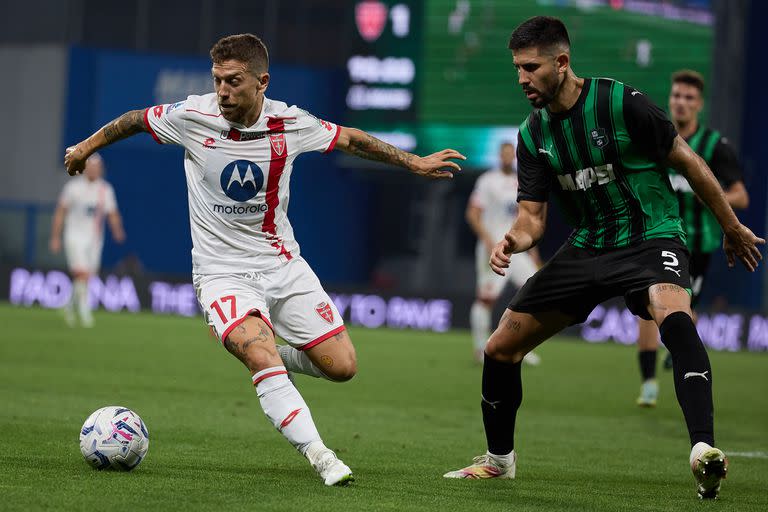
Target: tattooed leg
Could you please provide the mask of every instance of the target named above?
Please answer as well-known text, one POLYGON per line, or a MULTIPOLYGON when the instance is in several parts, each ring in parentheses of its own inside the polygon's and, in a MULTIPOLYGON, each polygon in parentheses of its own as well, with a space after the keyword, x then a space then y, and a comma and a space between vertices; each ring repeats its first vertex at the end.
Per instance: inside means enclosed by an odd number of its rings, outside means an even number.
POLYGON ((281 366, 282 362, 276 348, 273 333, 264 321, 260 317, 250 316, 230 332, 224 342, 225 348, 242 362, 252 373, 275 366, 281 366))

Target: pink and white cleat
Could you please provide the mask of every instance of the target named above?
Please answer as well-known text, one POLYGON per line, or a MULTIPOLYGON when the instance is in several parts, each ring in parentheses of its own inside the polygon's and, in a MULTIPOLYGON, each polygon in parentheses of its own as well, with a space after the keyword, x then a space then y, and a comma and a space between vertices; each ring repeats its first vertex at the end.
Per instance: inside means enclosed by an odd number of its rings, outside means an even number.
POLYGON ((443 474, 444 478, 473 479, 499 478, 508 479, 514 479, 516 470, 516 454, 513 450, 511 453, 505 456, 499 456, 488 453, 473 458, 473 464, 464 468, 443 474))

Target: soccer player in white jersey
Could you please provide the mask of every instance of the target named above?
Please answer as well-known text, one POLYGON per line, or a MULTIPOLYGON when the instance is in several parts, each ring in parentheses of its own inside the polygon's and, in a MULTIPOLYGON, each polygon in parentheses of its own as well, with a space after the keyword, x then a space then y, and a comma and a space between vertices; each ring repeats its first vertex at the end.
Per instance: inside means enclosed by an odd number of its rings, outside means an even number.
POLYGON ((302 152, 341 150, 360 157, 398 165, 420 175, 435 178, 450 178, 459 165, 449 159, 465 159, 460 153, 449 149, 424 157, 404 152, 359 130, 319 120, 298 107, 264 97, 270 79, 267 49, 259 38, 249 33, 224 37, 211 48, 214 93, 189 97, 184 101, 127 112, 66 152, 64 161, 71 176, 80 171, 87 156, 102 147, 140 132, 148 132, 160 143, 182 145, 185 149, 184 166, 187 180, 191 230, 194 282, 206 318, 228 351, 248 368, 264 413, 280 433, 308 459, 326 485, 345 484, 352 479, 351 469, 323 444, 306 403, 287 375, 289 370, 335 381, 349 381, 356 373, 356 354, 337 309, 300 253, 287 216, 289 182, 294 160, 302 152), (276 347, 275 334, 286 340, 289 345, 276 347))
MULTIPOLYGON (((476 249, 476 297, 470 312, 470 324, 473 340, 475 360, 482 363, 484 359, 484 349, 490 334, 492 311, 495 303, 507 283, 512 282, 518 289, 535 273, 540 263, 538 248, 534 247, 527 252, 512 255, 510 265, 504 277, 493 272, 488 264, 497 240, 502 239, 517 217, 517 184, 515 146, 510 142, 503 142, 500 147, 500 167, 484 172, 477 180, 466 209, 466 220, 478 238, 476 249)), ((540 363, 540 356, 530 351, 523 361, 534 366, 540 363)))
POLYGON ((49 248, 54 253, 58 253, 62 247, 62 230, 64 242, 64 251, 70 273, 73 278, 73 294, 64 309, 66 323, 72 327, 75 323, 75 308, 82 326, 91 327, 94 323, 88 299, 88 282, 91 276, 99 272, 104 239, 104 221, 107 220, 114 240, 120 244, 124 241, 125 235, 113 188, 103 177, 104 164, 101 156, 94 152, 87 160, 83 174, 66 183, 61 193, 53 218, 49 248))

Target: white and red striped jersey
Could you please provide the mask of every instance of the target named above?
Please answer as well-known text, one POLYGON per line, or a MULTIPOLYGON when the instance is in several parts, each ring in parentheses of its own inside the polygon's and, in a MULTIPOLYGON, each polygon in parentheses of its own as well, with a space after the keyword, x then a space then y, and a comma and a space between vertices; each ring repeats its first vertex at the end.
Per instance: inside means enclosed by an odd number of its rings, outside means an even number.
POLYGON ((66 182, 59 197, 59 205, 64 206, 66 210, 64 225, 64 239, 75 243, 102 244, 104 236, 104 223, 105 215, 118 209, 114 191, 111 185, 102 178, 91 181, 84 175, 79 175, 66 182))
POLYGON ((242 270, 259 272, 275 267, 299 255, 299 247, 287 216, 290 178, 295 158, 305 151, 332 151, 341 130, 337 125, 318 119, 300 108, 265 98, 260 116, 254 125, 247 127, 231 123, 223 118, 218 107, 215 93, 190 97, 181 102, 154 106, 145 112, 145 124, 158 143, 182 145, 185 149, 184 165, 187 183, 192 242, 193 272, 197 274, 219 274, 242 270))
POLYGON ((517 199, 518 183, 516 172, 505 174, 501 169, 493 169, 485 172, 478 178, 470 198, 471 205, 482 209, 481 222, 496 242, 500 241, 511 227, 517 217, 518 207, 517 199))

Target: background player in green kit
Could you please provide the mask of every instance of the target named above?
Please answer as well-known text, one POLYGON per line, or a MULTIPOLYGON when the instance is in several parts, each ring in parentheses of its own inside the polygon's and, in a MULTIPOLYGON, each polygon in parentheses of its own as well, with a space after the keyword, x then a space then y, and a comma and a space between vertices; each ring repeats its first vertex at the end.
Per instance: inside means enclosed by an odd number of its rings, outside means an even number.
MULTIPOLYGON (((704 105, 704 79, 699 73, 689 70, 682 70, 673 74, 669 100, 670 117, 679 135, 684 138, 691 148, 707 162, 724 191, 726 199, 733 209, 747 209, 749 199, 735 151, 720 133, 700 123, 698 117, 704 105)), ((712 255, 721 245, 722 233, 716 218, 704 205, 683 176, 669 168, 671 184, 677 194, 681 217, 683 221, 690 253, 689 272, 691 279, 691 306, 695 308, 703 287, 705 275, 712 255)), ((638 358, 642 382, 637 404, 644 407, 652 407, 656 405, 658 394, 658 385, 656 381, 656 362, 659 343, 659 334, 655 322, 639 319, 638 358)), ((672 367, 671 354, 667 354, 664 364, 667 369, 672 367)))
POLYGON ((514 430, 517 411, 522 401, 521 362, 525 354, 568 325, 583 322, 597 303, 622 294, 631 312, 660 325, 661 338, 673 356, 675 388, 691 439, 690 461, 700 498, 716 498, 728 464, 722 451, 714 447, 712 376, 709 360, 691 317, 687 252, 678 203, 666 170, 670 166, 682 174, 717 218, 725 234, 724 247, 730 266, 738 259, 752 272, 762 257, 757 245, 766 243, 738 221, 706 163, 692 151, 663 112, 638 91, 610 79, 577 78, 570 66, 570 41, 564 24, 554 17, 533 17, 515 29, 509 43, 523 91, 535 109, 521 125, 518 143, 519 216, 503 240, 496 245, 490 261, 492 269, 503 276, 510 254, 526 251, 542 238, 551 193, 574 228, 566 244, 518 291, 486 346, 482 383, 482 410, 488 450, 467 467, 445 474, 449 478, 515 478, 514 430))

